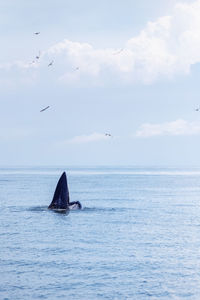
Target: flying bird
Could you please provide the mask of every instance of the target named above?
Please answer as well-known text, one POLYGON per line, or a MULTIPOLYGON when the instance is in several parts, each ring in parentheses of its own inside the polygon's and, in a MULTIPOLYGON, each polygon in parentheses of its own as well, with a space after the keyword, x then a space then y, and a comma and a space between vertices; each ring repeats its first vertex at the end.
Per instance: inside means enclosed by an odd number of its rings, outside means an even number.
POLYGON ((53 61, 54 63, 53 59, 48 65, 48 67, 53 65, 53 61))
POLYGON ((39 35, 41 33, 39 32, 34 32, 35 35, 39 35))
POLYGON ((195 111, 200 111, 200 108, 196 108, 195 111))
POLYGON ((48 109, 50 106, 48 106, 46 107, 39 111, 42 112, 48 109))
POLYGON ((125 49, 121 48, 120 50, 114 53, 114 55, 116 55, 120 53, 125 49))
POLYGON ((36 59, 39 59, 41 54, 40 50, 39 53, 36 57, 36 59))
POLYGON ((75 71, 79 70, 79 67, 76 67, 75 71))
POLYGON ((112 137, 112 135, 108 133, 105 133, 105 137, 106 136, 112 137))

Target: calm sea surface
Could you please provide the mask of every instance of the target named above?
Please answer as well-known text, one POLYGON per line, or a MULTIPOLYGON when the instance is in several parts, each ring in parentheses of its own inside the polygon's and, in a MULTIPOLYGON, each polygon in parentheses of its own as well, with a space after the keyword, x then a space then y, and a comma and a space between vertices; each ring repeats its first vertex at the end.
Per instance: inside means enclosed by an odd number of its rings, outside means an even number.
POLYGON ((90 168, 64 167, 62 168, 0 168, 0 299, 71 299, 75 300, 98 299, 200 299, 200 168, 172 168, 96 167, 90 168), (46 209, 52 199, 53 193, 59 177, 64 170, 67 172, 71 201, 79 200, 83 206, 83 211, 72 211, 68 214, 60 214, 46 209))

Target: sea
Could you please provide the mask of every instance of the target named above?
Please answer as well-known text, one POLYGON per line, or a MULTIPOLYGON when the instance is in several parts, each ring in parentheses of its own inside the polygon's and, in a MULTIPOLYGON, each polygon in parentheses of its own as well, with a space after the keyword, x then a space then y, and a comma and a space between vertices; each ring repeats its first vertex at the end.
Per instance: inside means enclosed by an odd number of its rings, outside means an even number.
POLYGON ((152 167, 105 167, 75 167, 63 166, 61 167, 0 167, 0 299, 8 300, 45 299, 91 300, 100 299, 139 299, 200 299, 200 168, 152 167), (52 199, 57 182, 63 171, 67 173, 71 201, 80 201, 83 206, 82 210, 71 211, 67 213, 58 213, 47 209, 52 199))

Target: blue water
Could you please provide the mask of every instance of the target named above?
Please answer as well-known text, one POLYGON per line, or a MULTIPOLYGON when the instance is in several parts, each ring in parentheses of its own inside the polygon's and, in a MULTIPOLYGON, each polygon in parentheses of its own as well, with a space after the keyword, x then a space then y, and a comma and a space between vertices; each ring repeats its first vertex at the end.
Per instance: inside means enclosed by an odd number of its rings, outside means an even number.
POLYGON ((92 299, 200 299, 200 168, 136 168, 130 167, 72 168, 64 167, 62 168, 0 168, 0 299, 92 299), (71 201, 79 200, 83 206, 83 211, 72 211, 68 214, 60 214, 52 211, 48 211, 47 207, 51 200, 57 182, 63 170, 67 170, 71 201))

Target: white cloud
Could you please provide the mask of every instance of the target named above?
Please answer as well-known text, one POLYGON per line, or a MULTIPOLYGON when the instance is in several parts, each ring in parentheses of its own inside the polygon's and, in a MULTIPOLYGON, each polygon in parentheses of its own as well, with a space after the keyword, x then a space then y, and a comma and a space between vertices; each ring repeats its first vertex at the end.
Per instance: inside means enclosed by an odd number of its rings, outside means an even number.
POLYGON ((64 143, 71 144, 81 144, 85 143, 96 142, 104 140, 104 141, 109 139, 109 137, 104 134, 100 133, 93 133, 89 135, 84 135, 76 136, 64 142, 64 143))
POLYGON ((111 72, 114 77, 119 77, 133 81, 141 81, 147 83, 153 82, 163 76, 170 78, 178 74, 188 74, 192 65, 200 61, 200 0, 191 3, 181 3, 176 5, 171 16, 165 16, 160 18, 154 22, 149 22, 144 29, 140 32, 138 36, 132 38, 124 45, 123 50, 107 48, 108 49, 95 49, 91 44, 74 42, 66 40, 53 46, 48 50, 48 54, 62 57, 63 62, 69 66, 65 79, 68 80, 70 71, 74 67, 79 66, 80 70, 76 77, 80 79, 80 73, 86 74, 92 77, 103 76, 105 72, 111 72))
POLYGON ((0 139, 5 141, 9 141, 25 139, 33 135, 34 133, 35 132, 31 129, 17 128, 1 128, 0 131, 0 139))
POLYGON ((119 47, 124 50, 108 48, 97 49, 93 46, 87 43, 72 42, 66 39, 50 47, 47 51, 43 51, 39 61, 40 65, 32 65, 18 61, 10 65, 8 64, 0 67, 9 69, 14 66, 21 69, 34 68, 39 71, 42 66, 47 67, 49 61, 54 58, 54 66, 57 70, 54 74, 63 82, 72 83, 77 81, 93 83, 98 81, 101 83, 105 83, 111 80, 116 80, 132 82, 139 81, 145 83, 151 83, 161 78, 172 78, 177 75, 186 75, 190 73, 192 65, 200 62, 200 0, 196 0, 191 3, 183 3, 176 4, 171 15, 162 17, 153 22, 148 22, 145 28, 136 36, 129 39, 124 46, 119 47))
POLYGON ((19 61, 15 61, 11 63, 4 63, 0 64, 0 69, 7 71, 11 71, 10 70, 15 68, 16 69, 22 69, 37 68, 39 67, 39 63, 37 62, 25 62, 18 60, 19 61))
POLYGON ((144 137, 163 136, 175 136, 192 135, 196 135, 200 134, 200 122, 190 122, 180 119, 175 121, 158 124, 153 124, 147 123, 142 125, 136 133, 136 137, 144 137))
POLYGON ((1 63, 0 66, 0 87, 11 89, 21 86, 33 86, 35 83, 38 75, 37 70, 38 69, 39 71, 40 66, 38 62, 33 63, 31 62, 25 62, 18 60, 11 63, 1 63))

